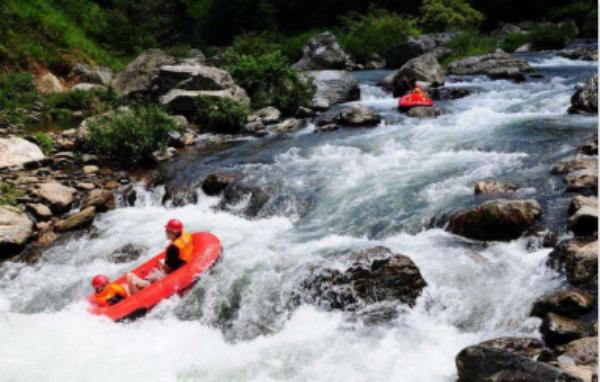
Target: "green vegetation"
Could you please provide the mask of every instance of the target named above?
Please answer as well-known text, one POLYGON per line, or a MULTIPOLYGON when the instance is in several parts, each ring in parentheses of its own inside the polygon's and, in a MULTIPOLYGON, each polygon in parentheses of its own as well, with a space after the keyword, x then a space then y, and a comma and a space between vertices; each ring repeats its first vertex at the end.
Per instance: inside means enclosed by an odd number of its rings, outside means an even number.
POLYGON ((0 182, 0 205, 16 205, 16 199, 24 194, 19 190, 17 188, 15 184, 7 182, 0 182))
POLYGON ((249 111, 245 105, 227 98, 211 97, 202 96, 195 99, 198 114, 196 120, 201 129, 211 131, 227 133, 238 133, 246 121, 249 111))
POLYGON ((39 132, 35 134, 35 139, 38 145, 44 154, 47 155, 49 154, 53 147, 53 142, 51 138, 46 134, 42 132, 39 132))
POLYGON ((110 113, 110 115, 96 118, 89 122, 89 133, 85 140, 85 144, 90 150, 107 157, 125 163, 138 164, 150 160, 153 152, 157 150, 164 150, 167 146, 170 131, 180 131, 175 121, 159 107, 153 106, 134 105, 128 109, 120 109, 110 113))
POLYGON ((466 0, 424 0, 421 9, 421 16, 419 21, 423 28, 429 31, 444 31, 461 29, 466 28, 477 27, 483 21, 484 17, 480 12, 472 8, 466 0))
POLYGON ((512 33, 507 35, 501 43, 500 46, 502 49, 508 52, 513 52, 520 47, 525 44, 529 43, 531 39, 528 33, 512 33))
POLYGON ((14 109, 20 107, 28 107, 40 98, 32 81, 32 77, 30 73, 9 73, 1 74, 0 72, 0 109, 14 109))
POLYGON ((110 87, 93 90, 73 90, 61 93, 52 94, 47 97, 47 104, 51 109, 64 109, 70 111, 82 111, 86 115, 92 115, 101 113, 109 110, 109 109, 123 105, 124 100, 118 98, 116 94, 110 87))
POLYGON ((311 84, 301 78, 299 72, 290 68, 286 59, 279 51, 275 51, 257 56, 243 55, 232 53, 226 55, 229 64, 227 68, 236 82, 246 90, 252 101, 252 108, 257 109, 267 106, 274 106, 286 114, 293 114, 301 106, 305 106, 310 103, 314 91, 311 84))
POLYGON ((560 22, 566 20, 574 20, 581 30, 581 34, 583 37, 594 38, 598 38, 598 7, 596 1, 574 1, 561 7, 557 7, 553 8, 548 11, 548 19, 555 22, 560 22))
POLYGON ((337 33, 338 39, 342 47, 355 58, 359 62, 367 62, 374 53, 379 54, 383 54, 386 50, 392 46, 406 41, 409 37, 419 35, 420 31, 417 29, 415 20, 405 18, 394 13, 391 13, 385 10, 370 9, 369 13, 362 15, 355 12, 341 18, 343 26, 342 32, 337 33))
POLYGON ((560 49, 565 47, 569 41, 575 37, 576 33, 575 26, 571 23, 566 22, 558 27, 556 25, 544 24, 539 24, 534 26, 529 33, 530 40, 534 49, 539 50, 560 49))
POLYGON ((452 55, 444 58, 441 63, 443 66, 447 66, 452 62, 465 57, 479 55, 489 53, 495 50, 498 46, 498 42, 496 39, 483 35, 474 29, 470 31, 464 31, 458 33, 451 43, 450 47, 453 51, 452 55))

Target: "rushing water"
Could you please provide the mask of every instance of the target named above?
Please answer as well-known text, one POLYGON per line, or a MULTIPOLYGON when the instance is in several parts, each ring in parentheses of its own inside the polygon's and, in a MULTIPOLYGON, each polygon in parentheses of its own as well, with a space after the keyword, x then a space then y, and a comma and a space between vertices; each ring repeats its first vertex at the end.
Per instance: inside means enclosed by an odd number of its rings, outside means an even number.
POLYGON ((32 266, 9 262, 0 265, 0 378, 4 381, 374 381, 453 381, 456 376, 454 357, 464 346, 500 335, 538 336, 539 319, 527 317, 532 303, 538 296, 561 285, 565 280, 543 266, 548 249, 531 249, 526 238, 507 243, 476 244, 444 232, 442 227, 449 213, 484 201, 472 193, 474 181, 486 178, 513 181, 522 187, 514 198, 538 198, 544 209, 544 225, 556 230, 563 229, 568 201, 561 178, 549 175, 550 166, 596 134, 596 118, 565 114, 574 85, 592 75, 598 68, 595 64, 536 54, 527 57, 544 76, 523 85, 481 78, 450 78, 447 86, 471 88, 475 93, 460 100, 438 102, 446 114, 433 120, 408 119, 394 111, 396 100, 374 85, 386 72, 357 72, 362 88, 362 101, 385 116, 382 125, 373 129, 344 129, 331 133, 313 133, 313 126, 293 134, 241 141, 218 153, 192 152, 165 169, 174 182, 194 184, 211 170, 227 168, 243 172, 249 181, 264 188, 272 197, 257 220, 214 209, 220 200, 202 195, 197 203, 173 209, 160 206, 161 190, 143 194, 136 206, 102 214, 94 223, 93 234, 74 237, 46 251, 39 263, 32 266), (129 324, 118 324, 85 313, 89 279, 100 271, 116 277, 165 246, 163 223, 173 217, 182 219, 189 230, 208 230, 219 236, 226 251, 223 260, 185 297, 164 301, 145 318, 129 324), (307 304, 297 307, 289 302, 313 267, 345 267, 349 264, 340 252, 382 244, 413 259, 428 283, 416 306, 389 324, 368 327, 340 312, 325 312, 307 304), (144 245, 146 255, 132 262, 114 263, 110 254, 130 242, 144 245))

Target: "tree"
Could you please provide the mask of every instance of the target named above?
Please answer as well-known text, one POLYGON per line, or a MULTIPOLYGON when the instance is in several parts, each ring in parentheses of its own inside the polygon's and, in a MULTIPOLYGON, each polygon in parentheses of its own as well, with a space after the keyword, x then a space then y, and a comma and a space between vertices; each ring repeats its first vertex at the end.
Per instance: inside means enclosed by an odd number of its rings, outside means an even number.
POLYGON ((476 26, 483 21, 483 15, 478 11, 474 9, 468 4, 466 0, 424 0, 421 9, 421 16, 419 20, 420 24, 427 30, 432 31, 442 31, 466 28, 476 26))

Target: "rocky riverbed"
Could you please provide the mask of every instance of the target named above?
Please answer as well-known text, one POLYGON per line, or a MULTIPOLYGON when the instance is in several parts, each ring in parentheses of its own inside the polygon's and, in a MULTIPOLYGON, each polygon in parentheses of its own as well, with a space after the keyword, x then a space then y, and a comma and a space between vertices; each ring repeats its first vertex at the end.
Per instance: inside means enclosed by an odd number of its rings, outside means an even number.
MULTIPOLYGON (((68 363, 65 367, 78 377, 101 372, 94 359, 117 348, 121 356, 109 359, 101 370, 117 368, 122 378, 153 380, 421 380, 426 381, 539 380, 592 381, 597 365, 597 120, 597 95, 596 63, 560 57, 551 52, 513 56, 500 52, 456 62, 447 72, 434 65, 448 36, 434 36, 428 49, 405 59, 397 71, 379 70, 348 73, 353 66, 327 35, 306 48, 299 65, 315 78, 318 91, 312 107, 287 117, 272 108, 258 111, 248 119, 244 135, 193 135, 174 138, 171 153, 156 169, 130 174, 78 149, 77 137, 85 126, 53 135, 53 150, 46 156, 22 139, 6 145, 19 151, 0 158, 7 161, 0 176, 20 191, 16 208, 0 207, 2 258, 12 256, 0 265, 0 316, 7 319, 0 332, 8 341, 0 366, 8 380, 57 379, 64 373, 52 366, 56 354, 68 363), (84 312, 89 278, 98 271, 117 276, 165 246, 161 225, 170 217, 181 218, 190 230, 209 230, 221 238, 226 252, 222 261, 187 296, 162 303, 146 319, 121 327, 84 312), (428 83, 437 100, 435 114, 416 111, 417 118, 397 113, 394 95, 412 78, 428 83)), ((152 96, 184 113, 189 92, 218 91, 220 96, 242 97, 241 93, 225 74, 198 61, 177 62, 158 52, 149 52, 116 77, 122 93, 154 91, 152 96)))

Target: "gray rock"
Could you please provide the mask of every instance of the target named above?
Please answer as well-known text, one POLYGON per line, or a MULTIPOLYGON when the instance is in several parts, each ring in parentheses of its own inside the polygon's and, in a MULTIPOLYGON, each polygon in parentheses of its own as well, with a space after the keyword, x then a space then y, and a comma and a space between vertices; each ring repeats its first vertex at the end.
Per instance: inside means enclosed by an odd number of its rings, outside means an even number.
POLYGON ((179 114, 192 119, 197 115, 197 108, 196 99, 200 96, 232 99, 233 100, 246 105, 250 105, 250 100, 246 93, 242 88, 235 86, 224 90, 207 91, 189 90, 173 89, 159 98, 159 102, 168 108, 171 113, 175 114, 179 114))
POLYGON ((597 49, 593 49, 583 46, 572 49, 565 49, 557 53, 557 55, 570 59, 577 60, 594 61, 598 61, 598 53, 597 49))
POLYGON ((514 184, 506 182, 492 181, 478 181, 475 183, 474 190, 475 194, 479 194, 490 195, 500 193, 510 193, 514 192, 518 189, 514 184))
POLYGON ((271 130, 275 132, 291 132, 303 128, 306 124, 304 120, 300 120, 295 118, 288 118, 280 123, 270 126, 271 130))
POLYGON ((575 156, 569 157, 563 159, 553 166, 551 170, 552 174, 567 174, 576 171, 586 169, 597 169, 598 165, 597 159, 588 156, 582 155, 575 156))
POLYGON ((386 301, 400 302, 412 307, 427 284, 415 264, 407 256, 392 253, 387 247, 376 247, 354 253, 351 256, 354 261, 352 266, 343 272, 335 269, 323 269, 319 270, 302 283, 306 292, 305 297, 310 303, 314 303, 326 309, 338 309, 346 311, 357 311, 371 304, 386 301))
POLYGON ((93 84, 108 85, 110 84, 113 78, 113 73, 111 69, 104 67, 90 67, 87 65, 82 63, 78 63, 72 68, 71 76, 75 76, 80 78, 86 82, 93 84))
POLYGON ((19 253, 23 250, 25 245, 29 242, 33 235, 33 231, 34 223, 24 214, 16 208, 4 205, 0 205, 0 259, 8 257, 19 253))
POLYGON ((586 155, 598 155, 598 138, 595 138, 590 141, 589 142, 584 144, 577 147, 578 151, 578 152, 582 153, 586 155))
POLYGON ((82 209, 85 209, 89 207, 95 207, 97 212, 105 212, 116 208, 115 198, 113 193, 107 190, 95 189, 90 192, 85 199, 82 206, 82 209))
POLYGON ((571 106, 568 111, 570 114, 589 113, 598 114, 598 76, 594 75, 593 77, 587 80, 583 86, 577 89, 571 99, 571 106))
POLYGON ((26 205, 27 211, 28 211, 33 214, 34 217, 39 221, 45 221, 50 219, 53 215, 51 211, 48 207, 43 204, 39 203, 29 203, 26 205))
POLYGON ((395 68, 401 67, 404 64, 411 59, 435 50, 438 50, 435 52, 437 59, 441 58, 442 54, 449 52, 439 49, 449 46, 455 36, 453 33, 433 33, 431 34, 424 34, 416 38, 411 37, 405 42, 391 47, 384 55, 388 67, 395 68))
POLYGON ((449 66, 448 71, 450 74, 463 75, 486 75, 493 79, 511 79, 519 82, 525 80, 524 72, 529 72, 533 70, 525 60, 516 58, 509 54, 498 49, 496 52, 483 55, 470 57, 454 62, 449 66))
POLYGON ((594 337, 586 337, 570 342, 563 347, 564 351, 564 354, 572 358, 577 365, 589 365, 597 368, 598 358, 598 339, 595 335, 594 337))
POLYGON ((235 85, 231 75, 226 71, 218 68, 200 64, 192 65, 165 65, 160 68, 159 75, 157 80, 159 85, 160 93, 163 94, 173 89, 190 90, 225 90, 235 85))
POLYGON ((43 160, 45 156, 41 150, 37 145, 22 138, 14 137, 8 138, 0 138, 0 168, 22 165, 31 162, 43 160))
POLYGON ((567 191, 588 194, 597 194, 598 190, 597 184, 598 180, 598 171, 597 167, 592 167, 571 172, 567 174, 564 178, 567 183, 567 191))
POLYGON ((540 330, 546 344, 553 346, 565 344, 576 339, 583 338, 586 334, 585 327, 579 322, 569 318, 550 312, 544 316, 540 330))
POLYGON ((69 90, 74 91, 91 91, 102 90, 104 87, 102 85, 89 83, 79 83, 75 85, 69 90))
POLYGON ((598 231, 598 207, 597 198, 592 198, 596 201, 589 203, 593 205, 585 205, 577 209, 577 210, 568 220, 568 228, 576 235, 581 236, 590 235, 598 231))
POLYGON ((261 109, 255 112, 248 117, 248 122, 259 122, 265 125, 273 124, 279 122, 281 118, 281 113, 277 108, 270 106, 261 109))
POLYGON ((440 86, 444 84, 445 76, 444 70, 438 62, 436 58, 431 52, 412 59, 405 63, 395 74, 393 78, 393 86, 394 96, 400 96, 411 90, 412 90, 412 84, 417 81, 426 82, 434 86, 440 86))
MULTIPOLYGON (((456 356, 456 363, 458 374, 458 382, 548 382, 552 381, 559 382, 583 382, 580 378, 574 377, 562 370, 541 362, 535 361, 528 350, 520 347, 514 348, 499 348, 488 341, 483 343, 465 348, 456 356)), ((542 344, 536 344, 533 348, 540 348, 542 344)))
POLYGON ((303 56, 298 62, 293 65, 294 68, 302 71, 313 70, 340 69, 345 69, 353 65, 350 58, 339 45, 335 37, 331 32, 327 31, 320 34, 311 39, 303 48, 303 56))
POLYGON ((158 49, 151 49, 143 52, 122 71, 117 74, 112 82, 112 86, 119 96, 150 95, 156 92, 157 85, 156 81, 159 75, 160 68, 166 65, 171 65, 175 63, 175 59, 158 49))
POLYGON ((536 301, 532 309, 531 315, 542 318, 548 313, 550 312, 569 317, 576 317, 589 311, 594 307, 594 298, 587 293, 581 290, 563 290, 561 291, 553 292, 543 296, 536 301))
POLYGON ((330 108, 332 105, 344 102, 352 101, 360 99, 360 88, 358 83, 351 73, 344 71, 324 70, 326 71, 314 71, 305 73, 308 77, 312 78, 316 87, 316 91, 313 100, 313 107, 321 110, 330 108))
POLYGON ((418 107, 413 107, 409 109, 405 112, 406 115, 413 118, 434 118, 442 114, 440 109, 433 107, 428 107, 416 106, 418 107))
POLYGON ((60 213, 64 212, 70 208, 73 202, 76 189, 68 187, 56 182, 42 183, 39 189, 37 192, 38 196, 46 203, 50 206, 51 210, 56 213, 60 213))
POLYGON ((77 229, 86 227, 92 223, 96 214, 96 210, 94 206, 88 207, 74 214, 63 220, 56 222, 55 227, 55 232, 64 232, 77 229))
POLYGON ((529 230, 541 216, 542 212, 541 208, 538 202, 532 199, 527 200, 498 200, 485 202, 471 211, 461 212, 455 215, 451 218, 447 228, 452 233, 473 239, 480 240, 506 241, 518 238, 529 230))
POLYGON ((351 126, 377 126, 381 121, 381 117, 373 110, 364 105, 356 104, 345 108, 341 110, 337 118, 337 122, 344 125, 351 126))
POLYGON ((575 238, 560 242, 556 247, 549 255, 548 265, 556 270, 565 272, 568 280, 572 285, 596 288, 597 284, 598 250, 598 244, 597 239, 583 238, 575 238))
POLYGON ((517 53, 527 53, 532 51, 532 43, 527 43, 518 47, 514 52, 517 53))

